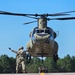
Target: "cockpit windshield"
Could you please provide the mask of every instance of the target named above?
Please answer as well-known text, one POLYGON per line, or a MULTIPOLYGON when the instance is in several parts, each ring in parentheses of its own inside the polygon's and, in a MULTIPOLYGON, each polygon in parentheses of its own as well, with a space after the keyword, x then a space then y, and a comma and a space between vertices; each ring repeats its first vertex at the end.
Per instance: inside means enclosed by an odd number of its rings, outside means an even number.
POLYGON ((45 30, 45 34, 46 33, 50 34, 50 31, 49 30, 45 30))
POLYGON ((53 39, 53 30, 50 28, 49 27, 45 29, 38 29, 38 27, 37 27, 33 29, 31 38, 34 39, 35 39, 34 35, 36 35, 34 34, 42 36, 45 35, 43 36, 50 35, 49 38, 52 39, 53 39))
POLYGON ((34 33, 46 33, 50 34, 50 31, 47 29, 43 30, 35 29, 34 33))
POLYGON ((35 33, 44 33, 44 30, 41 30, 37 29, 36 28, 35 33))

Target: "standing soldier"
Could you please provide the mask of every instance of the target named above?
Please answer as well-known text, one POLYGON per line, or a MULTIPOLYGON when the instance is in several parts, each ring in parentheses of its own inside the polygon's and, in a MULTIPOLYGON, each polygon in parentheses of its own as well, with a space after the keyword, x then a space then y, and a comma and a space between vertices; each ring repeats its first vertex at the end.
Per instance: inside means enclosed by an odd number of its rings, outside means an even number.
POLYGON ((10 50, 15 53, 16 53, 16 73, 19 73, 19 68, 20 70, 22 66, 22 72, 25 73, 26 71, 25 59, 26 57, 26 51, 23 50, 23 47, 21 47, 17 50, 19 51, 12 50, 10 47, 9 50, 10 50))

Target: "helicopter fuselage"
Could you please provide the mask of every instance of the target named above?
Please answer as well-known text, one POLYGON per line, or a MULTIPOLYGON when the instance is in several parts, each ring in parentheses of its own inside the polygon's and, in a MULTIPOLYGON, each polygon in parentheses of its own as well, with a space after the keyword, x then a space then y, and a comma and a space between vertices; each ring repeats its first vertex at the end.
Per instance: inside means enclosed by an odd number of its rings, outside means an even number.
POLYGON ((56 53, 57 55, 58 49, 58 45, 56 41, 54 41, 54 36, 55 38, 56 34, 52 29, 48 27, 43 29, 38 29, 38 27, 37 27, 35 28, 34 28, 30 34, 30 38, 31 38, 29 42, 27 43, 26 48, 31 56, 39 57, 43 56, 41 57, 53 57, 56 53))

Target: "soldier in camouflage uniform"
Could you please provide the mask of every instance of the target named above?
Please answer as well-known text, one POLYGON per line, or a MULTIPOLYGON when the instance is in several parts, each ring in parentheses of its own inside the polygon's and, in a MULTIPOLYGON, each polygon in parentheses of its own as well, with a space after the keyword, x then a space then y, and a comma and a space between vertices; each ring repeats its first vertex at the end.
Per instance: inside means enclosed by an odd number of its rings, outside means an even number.
POLYGON ((26 71, 25 59, 26 55, 26 51, 23 50, 23 47, 21 47, 17 50, 19 51, 11 50, 11 48, 8 49, 10 50, 15 53, 16 53, 16 73, 19 73, 19 68, 20 70, 22 66, 22 72, 25 73, 26 71), (21 66, 21 67, 20 68, 20 66, 21 66))

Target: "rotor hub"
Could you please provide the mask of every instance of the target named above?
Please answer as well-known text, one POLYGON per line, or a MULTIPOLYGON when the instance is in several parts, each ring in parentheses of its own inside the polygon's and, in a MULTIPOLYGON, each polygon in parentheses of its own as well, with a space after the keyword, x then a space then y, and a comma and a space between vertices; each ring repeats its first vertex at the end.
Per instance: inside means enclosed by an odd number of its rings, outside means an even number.
POLYGON ((43 29, 47 28, 47 18, 39 18, 38 21, 38 27, 39 29, 43 29))

